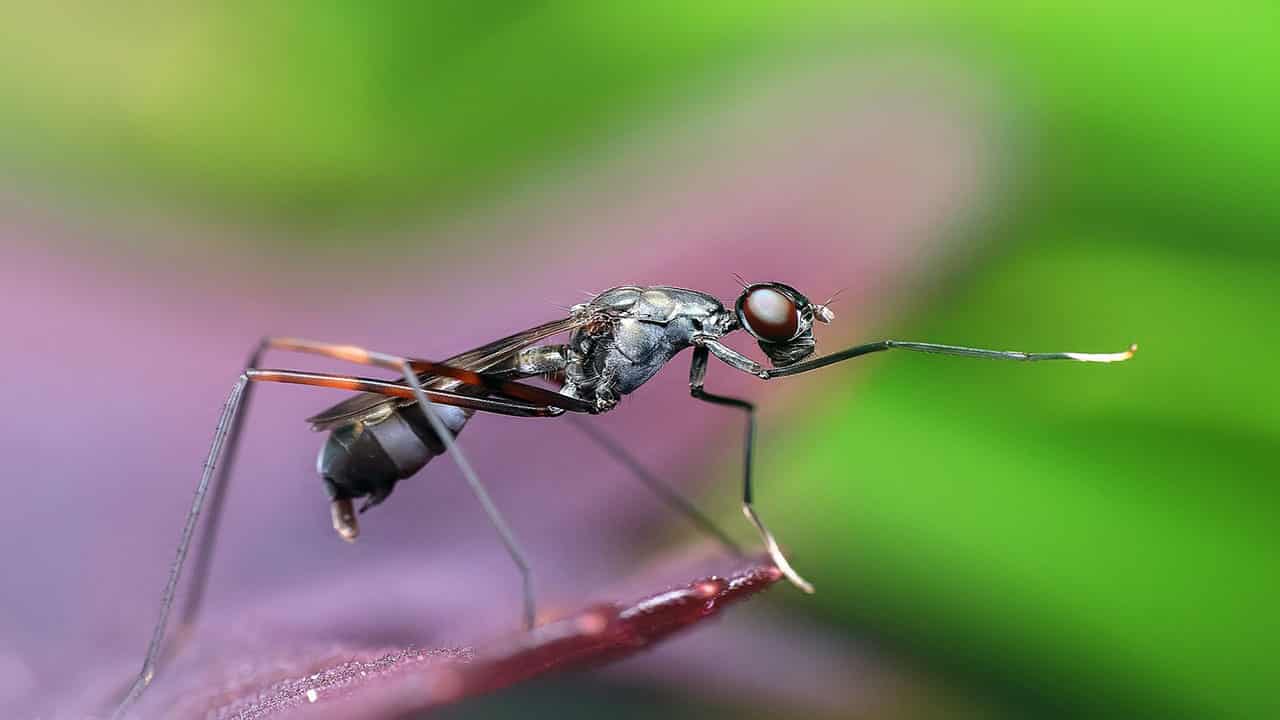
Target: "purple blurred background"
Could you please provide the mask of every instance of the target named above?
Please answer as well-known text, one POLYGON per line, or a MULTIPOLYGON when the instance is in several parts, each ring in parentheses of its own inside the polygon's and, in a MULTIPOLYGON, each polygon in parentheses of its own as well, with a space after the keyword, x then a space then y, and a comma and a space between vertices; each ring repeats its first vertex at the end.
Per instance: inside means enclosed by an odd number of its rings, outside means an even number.
MULTIPOLYGON (((285 251, 268 230, 184 223, 163 217, 75 219, 14 193, 0 218, 0 300, 6 308, 4 372, 10 410, 0 448, 10 465, 6 528, 13 550, 1 555, 0 704, 43 716, 82 713, 135 672, 218 408, 251 345, 264 334, 288 334, 440 358, 556 316, 589 293, 620 284, 674 284, 735 297, 734 271, 751 280, 782 280, 819 299, 842 289, 835 325, 819 328, 819 348, 835 349, 860 339, 954 252, 947 231, 981 211, 993 171, 980 104, 957 82, 901 68, 888 75, 827 72, 787 86, 756 88, 676 134, 651 133, 482 213, 412 234, 409 243, 368 243, 356 235, 332 249, 285 251)), ((321 440, 301 419, 342 397, 333 391, 266 385, 256 395, 230 497, 204 617, 191 653, 164 669, 143 707, 154 712, 185 692, 218 684, 241 687, 323 652, 394 645, 447 646, 478 642, 515 629, 518 612, 517 577, 451 463, 439 459, 363 519, 364 534, 353 547, 335 538, 313 462, 321 440)), ((609 600, 624 576, 643 591, 684 579, 689 533, 614 464, 564 423, 479 416, 460 439, 532 554, 540 603, 548 613, 571 609, 582 596, 609 600)), ((636 677, 680 678, 695 667, 700 687, 757 688, 762 700, 832 710, 876 701, 865 680, 873 675, 849 644, 769 612, 748 611, 615 670, 636 677), (810 668, 782 689, 765 681, 784 662, 810 668), (755 662, 715 663, 726 652, 755 662)), ((599 424, 747 539, 730 487, 708 488, 709 467, 736 461, 740 416, 689 400, 684 356, 599 424)), ((761 401, 765 429, 824 391, 820 375, 765 387, 715 366, 707 386, 761 401)), ((278 353, 264 365, 347 372, 350 368, 278 353)))

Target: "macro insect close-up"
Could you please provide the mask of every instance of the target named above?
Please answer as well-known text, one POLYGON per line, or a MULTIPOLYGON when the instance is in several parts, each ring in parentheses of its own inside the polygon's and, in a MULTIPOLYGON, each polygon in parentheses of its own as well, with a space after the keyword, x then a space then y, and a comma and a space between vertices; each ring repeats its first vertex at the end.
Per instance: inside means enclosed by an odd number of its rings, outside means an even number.
POLYGON ((0 295, 4 308, 5 506, 0 578, 0 718, 22 720, 449 720, 525 718, 1215 718, 1275 717, 1273 647, 1280 394, 1266 360, 1280 348, 1280 222, 1270 190, 1280 178, 1272 97, 1279 39, 1263 11, 1135 4, 1048 10, 983 1, 953 9, 767 3, 306 5, 33 5, 8 12, 0 59, 0 295))
MULTIPOLYGON (((786 285, 772 282, 747 284, 731 311, 711 295, 683 288, 622 286, 608 290, 571 309, 567 319, 549 322, 437 363, 350 346, 290 338, 264 338, 226 401, 161 602, 161 613, 138 678, 116 712, 120 716, 154 678, 177 583, 225 439, 235 446, 237 420, 250 382, 284 383, 343 389, 363 393, 308 419, 314 429, 331 431, 316 465, 331 499, 333 529, 346 540, 355 541, 359 531, 353 500, 363 500, 361 512, 386 500, 397 482, 418 472, 432 457, 448 451, 453 456, 521 574, 525 628, 532 629, 537 619, 530 564, 510 528, 469 465, 455 439, 474 411, 519 416, 555 416, 565 412, 600 414, 616 407, 621 396, 636 390, 682 350, 692 348, 689 387, 693 398, 747 412, 742 508, 760 535, 771 561, 794 586, 811 594, 814 588, 794 571, 752 503, 752 448, 755 432, 754 405, 743 399, 714 394, 704 388, 711 356, 733 369, 764 379, 794 375, 875 352, 896 349, 968 357, 1022 361, 1057 360, 1108 363, 1130 359, 1136 347, 1109 355, 1072 352, 1030 353, 891 340, 866 344, 806 361, 815 352, 814 322, 832 323, 835 313, 786 285), (258 368, 262 354, 273 349, 309 353, 403 372, 401 381, 258 368), (769 368, 724 345, 720 339, 736 329, 753 335, 774 366, 769 368), (558 394, 518 381, 530 377, 551 377, 561 382, 558 394), (568 344, 537 344, 542 339, 571 330, 568 344)), ((685 501, 675 503, 701 525, 715 528, 685 501)))

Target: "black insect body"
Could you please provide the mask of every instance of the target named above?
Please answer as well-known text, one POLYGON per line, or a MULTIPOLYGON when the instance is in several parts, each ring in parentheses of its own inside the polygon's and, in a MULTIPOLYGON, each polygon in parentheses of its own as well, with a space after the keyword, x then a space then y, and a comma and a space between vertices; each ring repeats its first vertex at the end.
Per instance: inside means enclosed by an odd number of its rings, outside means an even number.
MULTIPOLYGON (((816 348, 814 324, 834 321, 832 310, 782 283, 746 284, 732 309, 710 294, 666 286, 611 288, 572 308, 566 316, 437 362, 388 354, 357 347, 281 337, 267 338, 255 349, 224 406, 161 599, 161 607, 141 671, 112 717, 122 717, 154 677, 179 579, 210 485, 216 485, 183 625, 190 626, 199 607, 216 528, 251 388, 258 382, 276 382, 334 388, 360 393, 308 419, 315 429, 330 432, 317 460, 317 469, 329 495, 334 528, 344 540, 354 540, 359 532, 354 500, 365 510, 386 500, 398 482, 415 474, 437 455, 451 454, 521 573, 525 626, 534 625, 535 607, 530 568, 523 550, 454 439, 475 412, 531 417, 583 416, 611 411, 623 396, 638 389, 683 350, 692 348, 689 388, 694 399, 745 411, 746 428, 743 512, 755 527, 774 563, 794 585, 810 593, 813 587, 794 571, 752 504, 753 405, 745 400, 713 394, 704 388, 710 357, 764 380, 802 373, 871 353, 894 349, 949 355, 1024 361, 1061 360, 1108 363, 1130 359, 1137 346, 1118 353, 1027 353, 889 340, 857 346, 810 360, 816 348), (260 368, 260 358, 269 349, 308 353, 392 370, 402 378, 393 380, 260 368), (720 342, 725 336, 740 329, 752 335, 770 361, 769 368, 720 342), (559 386, 554 390, 525 382, 533 377, 551 380, 559 386), (568 332, 565 343, 542 342, 568 332), (225 462, 214 476, 221 456, 225 462)), ((627 451, 588 422, 576 423, 588 438, 602 446, 667 503, 737 553, 737 547, 716 526, 669 486, 645 470, 627 451)))

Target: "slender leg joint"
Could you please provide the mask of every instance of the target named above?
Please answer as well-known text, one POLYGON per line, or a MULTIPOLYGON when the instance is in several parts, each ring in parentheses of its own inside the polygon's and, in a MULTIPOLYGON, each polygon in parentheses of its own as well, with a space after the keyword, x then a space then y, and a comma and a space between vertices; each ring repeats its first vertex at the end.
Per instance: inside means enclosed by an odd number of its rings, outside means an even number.
POLYGON ((796 587, 807 594, 813 594, 815 590, 812 584, 807 581, 794 570, 781 550, 772 534, 766 527, 750 504, 743 504, 743 511, 747 518, 756 528, 760 534, 770 558, 787 579, 796 587))
POLYGON ((792 568, 772 534, 764 524, 753 507, 752 473, 755 430, 755 409, 751 403, 741 399, 717 395, 706 391, 703 387, 709 354, 713 351, 703 345, 694 350, 690 373, 690 390, 693 397, 714 404, 738 408, 746 413, 743 477, 743 512, 759 533, 774 564, 792 584, 804 592, 812 594, 815 589, 792 568))
POLYGON ((452 433, 438 416, 412 368, 409 360, 401 358, 399 362, 399 368, 433 429, 454 461, 496 531, 513 562, 517 566, 522 582, 524 626, 526 630, 534 628, 536 618, 536 606, 532 583, 532 573, 524 551, 507 522, 490 497, 452 433))

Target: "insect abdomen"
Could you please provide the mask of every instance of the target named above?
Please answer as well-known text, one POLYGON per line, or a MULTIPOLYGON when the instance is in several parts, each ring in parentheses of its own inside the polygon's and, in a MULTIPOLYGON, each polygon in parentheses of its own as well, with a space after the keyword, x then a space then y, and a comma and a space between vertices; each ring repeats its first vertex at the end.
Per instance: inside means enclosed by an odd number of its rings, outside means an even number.
MULTIPOLYGON (((419 405, 408 405, 378 416, 365 418, 336 429, 330 435, 317 458, 317 468, 332 499, 368 497, 362 510, 382 502, 388 497, 397 482, 414 474, 435 456, 444 452, 444 445, 433 431, 419 405)), ((470 416, 464 409, 434 404, 433 409, 456 436, 470 416)))

